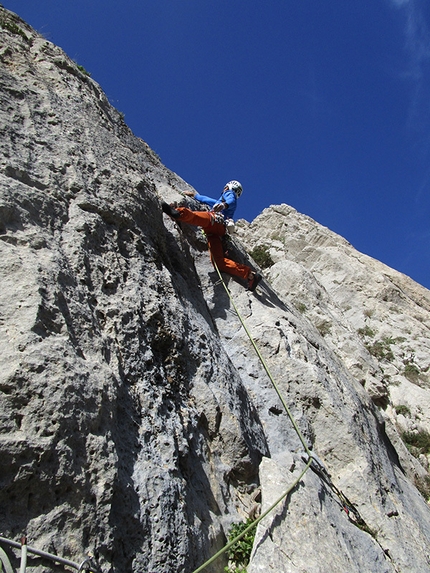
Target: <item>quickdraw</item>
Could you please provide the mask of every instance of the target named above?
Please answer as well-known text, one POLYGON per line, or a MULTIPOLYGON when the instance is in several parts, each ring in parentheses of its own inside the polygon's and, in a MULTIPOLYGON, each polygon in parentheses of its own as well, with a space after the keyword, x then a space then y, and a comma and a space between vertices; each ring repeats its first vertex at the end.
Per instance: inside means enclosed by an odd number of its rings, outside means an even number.
MULTIPOLYGON (((343 511, 345 512, 348 517, 349 521, 355 525, 360 529, 371 534, 373 533, 361 516, 358 510, 354 505, 339 488, 338 489, 332 481, 331 477, 324 465, 317 455, 312 452, 310 454, 312 461, 310 468, 320 477, 320 479, 329 486, 339 499, 341 503, 343 511)), ((308 452, 303 452, 300 456, 305 463, 309 460, 309 456, 308 452)))

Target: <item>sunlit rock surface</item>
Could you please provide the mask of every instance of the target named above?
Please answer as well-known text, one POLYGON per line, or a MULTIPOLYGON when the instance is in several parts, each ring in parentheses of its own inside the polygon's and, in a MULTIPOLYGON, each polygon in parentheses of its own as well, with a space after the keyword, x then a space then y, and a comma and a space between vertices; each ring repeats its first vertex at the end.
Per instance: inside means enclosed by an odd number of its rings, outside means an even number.
MULTIPOLYGON (((420 572, 430 570, 430 512, 428 504, 428 461, 425 453, 407 451, 401 432, 418 433, 429 430, 428 358, 429 292, 406 277, 355 251, 346 241, 285 205, 268 208, 253 223, 241 222, 229 248, 234 256, 255 266, 248 253, 257 245, 267 245, 274 264, 264 270, 265 280, 255 294, 247 292, 241 283, 225 276, 231 301, 210 262, 203 236, 195 228, 179 227, 161 213, 160 200, 195 203, 179 194, 190 186, 164 166, 144 141, 134 136, 96 83, 66 55, 15 16, 0 7, 0 273, 0 414, 1 418, 0 495, 1 535, 16 540, 25 531, 29 545, 79 562, 90 553, 104 572, 190 573, 224 545, 231 524, 260 514, 292 484, 305 466, 303 446, 236 313, 244 319, 284 397, 302 435, 330 475, 328 483, 310 469, 280 505, 259 524, 249 571, 320 572, 324 571, 420 572), (347 495, 366 525, 361 530, 348 515, 334 489, 347 495)), ((222 556, 205 570, 222 573, 228 559, 222 556)), ((34 560, 28 571, 46 570, 34 560)))

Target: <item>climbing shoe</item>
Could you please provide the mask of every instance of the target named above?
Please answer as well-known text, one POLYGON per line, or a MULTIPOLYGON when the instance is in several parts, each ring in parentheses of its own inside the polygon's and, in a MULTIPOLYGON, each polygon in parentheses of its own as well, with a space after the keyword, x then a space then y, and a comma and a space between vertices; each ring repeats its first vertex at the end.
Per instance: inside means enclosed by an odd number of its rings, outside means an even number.
POLYGON ((259 283, 262 279, 262 277, 259 273, 253 272, 251 276, 248 279, 248 290, 251 291, 255 291, 256 288, 259 283))
POLYGON ((169 216, 174 219, 179 219, 180 217, 180 212, 178 211, 170 205, 165 202, 162 202, 162 211, 169 216))

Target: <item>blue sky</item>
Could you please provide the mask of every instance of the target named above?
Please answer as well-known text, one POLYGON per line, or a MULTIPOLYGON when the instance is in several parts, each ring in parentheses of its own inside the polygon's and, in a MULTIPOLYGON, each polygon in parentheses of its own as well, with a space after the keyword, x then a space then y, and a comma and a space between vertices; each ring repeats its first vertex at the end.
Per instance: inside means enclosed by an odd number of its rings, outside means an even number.
POLYGON ((135 134, 145 140, 159 155, 163 163, 202 193, 217 196, 229 179, 239 179, 245 188, 236 215, 251 221, 270 204, 286 203, 346 238, 355 248, 412 277, 430 289, 430 2, 423 0, 173 0, 2 0, 5 7, 15 12, 84 67, 99 84, 135 134))

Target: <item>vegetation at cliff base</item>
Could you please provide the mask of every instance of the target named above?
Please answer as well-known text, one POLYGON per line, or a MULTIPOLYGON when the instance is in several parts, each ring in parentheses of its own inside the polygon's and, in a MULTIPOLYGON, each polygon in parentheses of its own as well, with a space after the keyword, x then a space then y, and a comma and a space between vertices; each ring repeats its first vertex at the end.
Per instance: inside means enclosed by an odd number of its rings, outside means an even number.
MULTIPOLYGON (((225 573, 246 573, 246 567, 249 563, 255 536, 255 527, 249 531, 226 552, 229 559, 229 565, 224 569, 225 573)), ((246 522, 238 523, 232 525, 229 531, 229 542, 245 531, 248 526, 253 522, 250 518, 246 522)))

